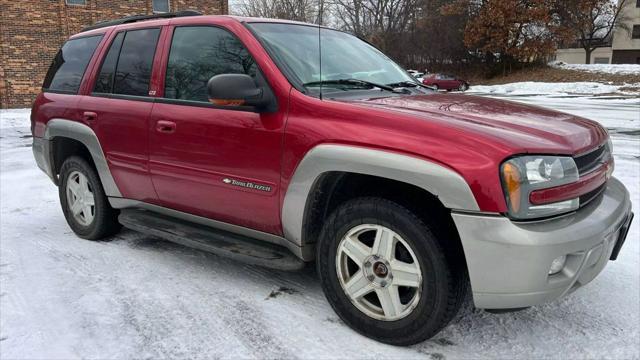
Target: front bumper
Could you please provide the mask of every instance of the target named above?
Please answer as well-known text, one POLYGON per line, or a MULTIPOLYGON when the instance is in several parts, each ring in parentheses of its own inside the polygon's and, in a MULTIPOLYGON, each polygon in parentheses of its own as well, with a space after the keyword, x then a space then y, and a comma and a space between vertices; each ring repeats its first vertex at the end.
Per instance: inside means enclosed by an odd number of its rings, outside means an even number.
POLYGON ((564 295, 591 281, 601 272, 611 256, 622 228, 631 220, 631 205, 629 193, 621 182, 612 177, 602 196, 574 213, 554 219, 535 222, 513 222, 505 217, 458 213, 452 214, 464 248, 475 305, 479 308, 492 309, 505 309, 527 307, 551 301, 564 295), (567 255, 566 265, 558 274, 547 275, 553 260, 562 255, 567 255))

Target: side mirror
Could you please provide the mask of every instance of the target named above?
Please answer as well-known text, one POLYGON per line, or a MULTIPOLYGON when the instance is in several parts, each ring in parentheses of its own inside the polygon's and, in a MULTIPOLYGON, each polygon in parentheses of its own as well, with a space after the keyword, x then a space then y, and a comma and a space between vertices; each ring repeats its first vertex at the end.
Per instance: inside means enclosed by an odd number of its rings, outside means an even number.
POLYGON ((221 74, 212 77, 208 82, 207 87, 209 101, 215 105, 225 107, 234 107, 249 106, 258 109, 264 108, 268 106, 270 101, 263 88, 259 87, 251 76, 244 74, 221 74))

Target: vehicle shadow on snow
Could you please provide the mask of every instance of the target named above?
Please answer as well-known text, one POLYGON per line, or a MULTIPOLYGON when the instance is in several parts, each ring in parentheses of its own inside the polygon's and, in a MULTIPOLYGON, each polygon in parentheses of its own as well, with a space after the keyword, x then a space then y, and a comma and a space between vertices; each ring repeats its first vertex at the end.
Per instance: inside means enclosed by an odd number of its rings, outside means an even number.
POLYGON ((218 273, 222 272, 231 274, 235 277, 240 276, 245 276, 246 280, 258 280, 262 283, 266 280, 271 283, 274 291, 278 293, 273 296, 269 293, 265 294, 265 298, 276 298, 283 294, 292 295, 300 293, 307 287, 320 289, 315 272, 315 264, 309 264, 304 268, 295 272, 285 272, 247 264, 204 251, 185 246, 162 239, 123 228, 122 232, 111 239, 110 243, 123 243, 132 248, 163 253, 171 253, 177 261, 181 259, 188 262, 195 258, 200 259, 198 265, 204 265, 218 273))
MULTIPOLYGON (((462 355, 474 344, 480 349, 498 351, 510 343, 529 342, 531 334, 544 333, 553 338, 561 339, 566 336, 566 329, 553 323, 575 322, 571 328, 587 327, 594 315, 585 301, 575 300, 576 294, 550 304, 531 308, 518 312, 499 314, 491 314, 473 306, 472 297, 469 291, 460 311, 447 327, 433 338, 409 348, 432 359, 446 359, 444 354, 452 352, 462 355)), ((315 264, 310 264, 300 271, 294 272, 279 271, 250 265, 125 229, 109 242, 114 245, 123 245, 143 251, 165 253, 175 259, 177 268, 193 266, 204 267, 202 271, 220 274, 227 274, 240 282, 269 288, 263 294, 263 301, 287 301, 300 303, 300 307, 308 306, 310 301, 314 303, 314 314, 323 314, 316 318, 319 327, 324 323, 339 324, 349 329, 333 312, 323 296, 315 268, 315 264)), ((282 317, 284 327, 297 327, 297 319, 293 316, 282 317)), ((598 320, 603 327, 617 327, 612 321, 604 316, 598 320)), ((353 332, 353 337, 361 337, 358 333, 353 332)))

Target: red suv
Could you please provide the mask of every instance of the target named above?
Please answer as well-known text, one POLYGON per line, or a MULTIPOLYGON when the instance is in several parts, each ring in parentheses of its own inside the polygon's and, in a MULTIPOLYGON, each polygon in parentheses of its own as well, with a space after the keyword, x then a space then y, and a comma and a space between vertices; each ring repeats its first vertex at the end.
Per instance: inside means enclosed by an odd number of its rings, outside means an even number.
POLYGON ((327 299, 344 322, 362 334, 387 343, 406 346, 434 336, 454 317, 470 288, 476 308, 511 310, 549 302, 591 281, 619 251, 632 218, 629 192, 612 175, 613 161, 608 132, 595 122, 540 108, 481 97, 441 94, 423 86, 378 50, 350 34, 322 27, 285 21, 178 13, 153 17, 138 16, 99 24, 68 39, 54 60, 32 110, 33 151, 38 165, 58 185, 61 205, 68 224, 79 237, 94 240, 109 237, 123 226, 252 264, 292 271, 314 261, 327 299))

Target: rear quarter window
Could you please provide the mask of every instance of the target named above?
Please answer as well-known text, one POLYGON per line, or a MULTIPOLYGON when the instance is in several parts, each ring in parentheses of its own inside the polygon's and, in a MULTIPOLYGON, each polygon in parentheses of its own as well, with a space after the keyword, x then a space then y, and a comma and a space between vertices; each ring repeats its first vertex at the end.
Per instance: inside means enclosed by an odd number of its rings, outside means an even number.
POLYGON ((103 35, 98 35, 74 39, 67 41, 59 51, 53 61, 46 75, 43 85, 43 90, 56 91, 68 93, 77 93, 79 89, 81 81, 87 66, 97 47, 103 35))

